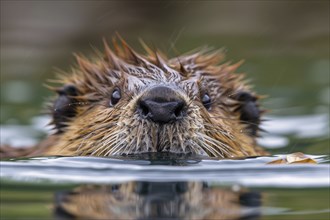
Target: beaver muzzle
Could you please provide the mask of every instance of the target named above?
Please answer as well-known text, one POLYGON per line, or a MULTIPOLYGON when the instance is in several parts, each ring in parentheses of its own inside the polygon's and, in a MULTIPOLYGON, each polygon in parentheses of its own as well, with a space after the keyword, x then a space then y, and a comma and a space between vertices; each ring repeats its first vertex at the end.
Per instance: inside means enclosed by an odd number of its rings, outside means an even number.
POLYGON ((137 103, 137 110, 140 116, 145 119, 148 119, 156 123, 164 124, 167 123, 172 123, 181 119, 186 115, 187 105, 185 101, 181 98, 179 94, 172 89, 166 86, 157 86, 145 92, 140 98, 137 103))

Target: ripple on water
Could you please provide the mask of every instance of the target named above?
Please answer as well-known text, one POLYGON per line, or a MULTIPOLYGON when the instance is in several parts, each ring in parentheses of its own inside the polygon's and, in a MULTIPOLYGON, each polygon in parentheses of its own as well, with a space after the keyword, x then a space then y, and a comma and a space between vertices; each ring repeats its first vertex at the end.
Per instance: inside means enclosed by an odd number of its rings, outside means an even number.
POLYGON ((46 181, 66 183, 83 183, 104 184, 127 181, 158 181, 162 182, 171 181, 216 181, 226 185, 238 184, 246 186, 265 187, 324 187, 329 185, 329 164, 327 164, 327 157, 308 155, 322 163, 315 165, 310 164, 288 165, 266 165, 266 163, 275 159, 275 157, 263 157, 232 160, 213 160, 193 157, 188 159, 162 158, 147 159, 131 158, 125 158, 73 157, 68 157, 48 158, 44 157, 34 158, 24 160, 6 161, 1 162, 1 178, 28 181, 46 181))

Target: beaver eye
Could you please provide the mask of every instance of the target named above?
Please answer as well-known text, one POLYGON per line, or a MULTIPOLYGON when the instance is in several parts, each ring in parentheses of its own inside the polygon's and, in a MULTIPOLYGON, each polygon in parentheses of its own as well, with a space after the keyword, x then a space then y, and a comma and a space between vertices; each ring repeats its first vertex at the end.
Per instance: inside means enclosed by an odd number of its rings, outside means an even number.
POLYGON ((117 104, 121 98, 121 94, 119 89, 117 88, 113 90, 110 101, 110 106, 113 106, 117 104))
POLYGON ((210 109, 211 105, 211 100, 210 96, 206 93, 205 93, 202 98, 202 102, 204 106, 206 109, 210 109))

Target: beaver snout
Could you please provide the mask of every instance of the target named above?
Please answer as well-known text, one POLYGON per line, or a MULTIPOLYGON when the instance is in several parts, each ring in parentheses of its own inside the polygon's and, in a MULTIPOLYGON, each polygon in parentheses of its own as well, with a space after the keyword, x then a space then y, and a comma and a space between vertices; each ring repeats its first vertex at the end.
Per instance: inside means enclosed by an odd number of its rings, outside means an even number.
POLYGON ((154 122, 163 124, 164 123, 169 123, 174 122, 183 118, 186 114, 186 110, 187 106, 185 101, 172 89, 168 87, 164 86, 158 86, 149 90, 143 94, 140 98, 137 103, 137 110, 141 117, 145 119, 149 119, 154 122))

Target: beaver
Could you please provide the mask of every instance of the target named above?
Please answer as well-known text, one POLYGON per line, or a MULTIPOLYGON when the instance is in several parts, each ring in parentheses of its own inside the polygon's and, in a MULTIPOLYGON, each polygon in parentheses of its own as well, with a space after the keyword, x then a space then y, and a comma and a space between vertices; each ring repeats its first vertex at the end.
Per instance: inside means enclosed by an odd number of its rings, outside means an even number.
POLYGON ((226 158, 267 155, 265 151, 255 143, 260 130, 259 126, 263 112, 258 103, 260 96, 253 92, 243 73, 236 73, 237 68, 241 65, 242 61, 235 63, 225 62, 225 53, 222 49, 217 50, 207 47, 203 47, 187 53, 169 59, 164 53, 157 49, 152 49, 142 41, 140 42, 146 53, 139 53, 132 49, 125 40, 119 36, 112 39, 112 50, 104 38, 104 52, 96 51, 94 58, 89 59, 82 55, 75 54, 77 63, 70 73, 62 73, 55 82, 61 86, 47 86, 58 94, 50 106, 50 111, 55 132, 39 144, 28 155, 96 156, 106 156, 136 154, 148 152, 163 152, 204 155, 211 157, 226 158))
POLYGON ((145 182, 137 181, 119 184, 105 185, 82 185, 74 188, 68 191, 60 191, 55 193, 54 216, 58 219, 159 219, 212 219, 223 220, 246 219, 260 219, 261 212, 257 209, 263 204, 264 196, 262 193, 239 187, 215 187, 203 182, 145 182))

